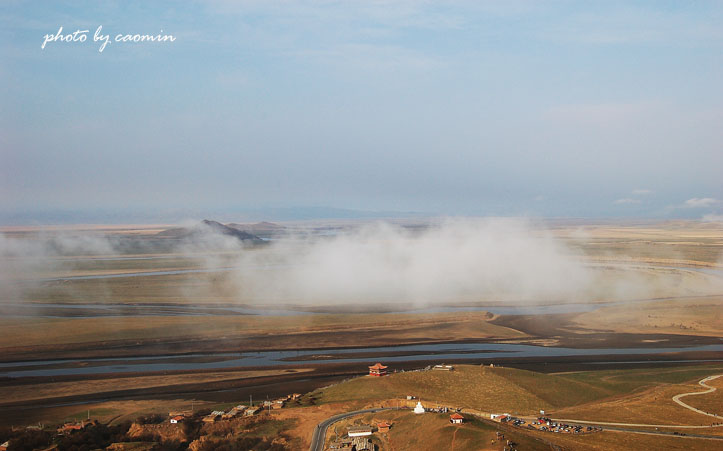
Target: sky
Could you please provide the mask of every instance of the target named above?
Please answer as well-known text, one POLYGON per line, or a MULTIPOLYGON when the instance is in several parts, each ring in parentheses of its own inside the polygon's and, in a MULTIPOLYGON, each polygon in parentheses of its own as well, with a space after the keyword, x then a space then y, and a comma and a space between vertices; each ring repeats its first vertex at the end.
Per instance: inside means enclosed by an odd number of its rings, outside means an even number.
POLYGON ((723 2, 464 1, 360 0, 336 1, 4 1, 0 6, 0 222, 104 221, 227 212, 318 211, 415 212, 434 215, 675 218, 723 219, 723 2), (173 42, 113 42, 117 34, 171 35, 173 42), (46 42, 62 25, 64 34, 89 29, 86 42, 46 42), (113 41, 101 51, 92 36, 99 26, 113 41))

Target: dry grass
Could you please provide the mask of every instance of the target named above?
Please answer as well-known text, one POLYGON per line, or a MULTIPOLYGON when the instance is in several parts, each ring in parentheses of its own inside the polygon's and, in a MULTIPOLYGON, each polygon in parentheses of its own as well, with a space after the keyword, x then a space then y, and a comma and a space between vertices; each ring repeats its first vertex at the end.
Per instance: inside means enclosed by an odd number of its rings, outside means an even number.
POLYGON ((581 314, 575 318, 575 323, 581 327, 589 329, 601 329, 624 333, 661 333, 694 335, 719 336, 723 335, 723 296, 710 296, 705 298, 642 302, 601 308, 592 312, 581 314))
MULTIPOLYGON (((397 314, 318 315, 275 317, 239 315, 235 316, 179 316, 72 318, 8 318, 0 320, 3 333, 0 339, 0 348, 42 345, 46 344, 93 343, 101 341, 191 337, 212 338, 262 336, 284 334, 316 334, 320 336, 333 332, 354 332, 374 331, 380 343, 411 339, 418 342, 450 339, 450 330, 458 331, 460 336, 468 338, 521 338, 526 334, 489 323, 487 315, 483 312, 467 313, 397 314)), ((328 344, 359 345, 358 340, 353 333, 341 334, 338 338, 348 342, 328 344)), ((291 341, 289 347, 298 347, 298 341, 291 341)))
POLYGON ((521 370, 502 368, 494 368, 465 365, 459 365, 453 372, 434 371, 397 373, 383 378, 365 377, 358 378, 321 390, 320 397, 321 402, 340 402, 354 400, 380 400, 404 398, 408 395, 414 395, 424 402, 435 405, 439 403, 446 405, 490 412, 508 412, 522 414, 532 414, 542 409, 549 410, 554 407, 587 401, 596 395, 593 387, 584 383, 557 378, 553 376, 521 370))

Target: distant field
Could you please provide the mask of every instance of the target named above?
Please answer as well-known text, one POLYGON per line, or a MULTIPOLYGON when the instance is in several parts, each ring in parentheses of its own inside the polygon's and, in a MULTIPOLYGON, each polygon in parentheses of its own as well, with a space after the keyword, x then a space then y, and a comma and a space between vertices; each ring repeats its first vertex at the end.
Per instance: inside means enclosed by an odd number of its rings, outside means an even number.
MULTIPOLYGON (((526 334, 487 322, 493 317, 483 312, 460 313, 398 314, 339 314, 273 317, 244 315, 224 316, 173 316, 73 318, 0 318, 0 325, 4 332, 0 338, 0 349, 17 348, 28 349, 34 346, 55 346, 63 344, 93 343, 116 340, 150 340, 168 338, 188 339, 193 338, 258 338, 255 346, 262 347, 265 336, 269 346, 278 346, 280 342, 271 340, 289 336, 285 347, 298 348, 301 343, 293 337, 304 333, 303 346, 350 346, 359 345, 359 334, 364 333, 371 335, 364 345, 386 345, 395 343, 446 340, 457 337, 474 338, 523 338, 526 334)), ((243 343, 235 342, 239 350, 243 343)))
MULTIPOLYGON (((160 376, 149 376, 110 378, 68 382, 56 382, 36 384, 28 384, 8 386, 0 386, 0 404, 59 397, 74 396, 145 388, 164 387, 171 385, 209 383, 255 377, 265 377, 283 374, 287 374, 290 370, 262 370, 255 371, 213 372, 190 374, 172 374, 160 376)), ((309 372, 310 368, 293 370, 299 372, 309 372)))
POLYGON ((706 297, 660 301, 639 302, 626 305, 619 305, 600 308, 592 312, 584 313, 575 317, 574 322, 579 326, 590 329, 600 329, 623 333, 659 333, 714 336, 723 336, 723 296, 710 296, 706 297))

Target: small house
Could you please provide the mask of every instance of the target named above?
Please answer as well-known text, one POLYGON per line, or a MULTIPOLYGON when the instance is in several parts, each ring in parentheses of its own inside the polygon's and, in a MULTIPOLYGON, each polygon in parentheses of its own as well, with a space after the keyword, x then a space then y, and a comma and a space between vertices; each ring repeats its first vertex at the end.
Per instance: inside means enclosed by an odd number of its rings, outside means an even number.
POLYGON ((170 423, 173 424, 177 424, 184 421, 185 417, 181 415, 177 415, 170 418, 170 423))
POLYGON ((378 423, 377 428, 380 433, 384 433, 388 432, 391 426, 391 424, 387 422, 383 421, 383 422, 378 423))
POLYGON ((450 371, 454 370, 454 367, 451 365, 446 365, 443 364, 439 365, 435 365, 433 368, 433 370, 444 371, 450 371))
POLYGON ((462 424, 464 420, 464 417, 458 413, 455 413, 450 416, 450 422, 454 424, 462 424))
POLYGON ((252 416, 259 412, 261 409, 261 407, 251 407, 247 409, 246 409, 244 413, 245 416, 252 416))

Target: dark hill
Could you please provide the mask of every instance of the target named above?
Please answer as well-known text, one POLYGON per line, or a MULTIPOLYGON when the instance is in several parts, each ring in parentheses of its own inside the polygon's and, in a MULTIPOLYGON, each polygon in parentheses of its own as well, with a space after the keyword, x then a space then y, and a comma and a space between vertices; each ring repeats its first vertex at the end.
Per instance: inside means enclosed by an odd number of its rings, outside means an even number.
POLYGON ((192 227, 184 227, 168 229, 158 233, 156 236, 179 239, 192 239, 210 231, 215 234, 231 236, 245 242, 250 242, 260 243, 264 241, 256 235, 220 223, 215 221, 205 219, 197 225, 192 227))

